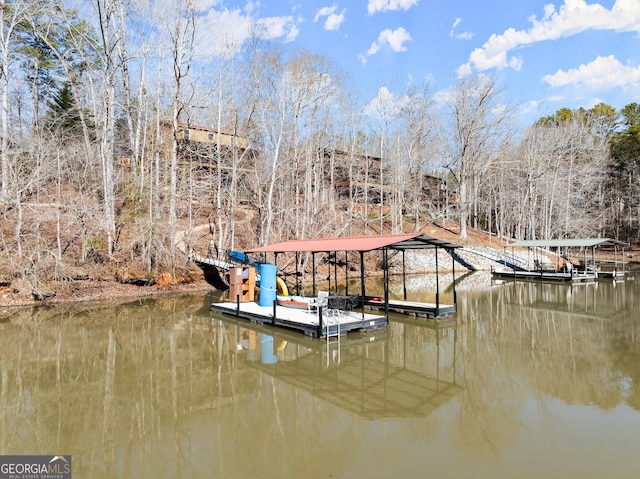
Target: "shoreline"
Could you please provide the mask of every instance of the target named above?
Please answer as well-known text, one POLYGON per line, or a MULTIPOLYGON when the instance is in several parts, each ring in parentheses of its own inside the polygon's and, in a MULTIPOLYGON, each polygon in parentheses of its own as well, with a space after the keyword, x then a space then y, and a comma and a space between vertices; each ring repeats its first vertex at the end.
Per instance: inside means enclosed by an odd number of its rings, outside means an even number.
POLYGON ((188 283, 183 283, 164 286, 141 286, 121 283, 109 280, 75 280, 63 285, 64 287, 56 290, 54 294, 44 299, 36 299, 12 290, 11 286, 0 286, 0 308, 5 312, 10 309, 64 305, 79 303, 104 302, 114 300, 127 300, 146 299, 170 295, 207 293, 216 289, 203 279, 188 283))
MULTIPOLYGON (((42 307, 83 303, 146 299, 174 295, 204 294, 220 290, 206 280, 207 273, 191 275, 190 280, 171 284, 157 285, 140 285, 120 282, 114 279, 76 279, 68 281, 53 281, 48 284, 48 291, 38 291, 39 298, 29 282, 25 281, 21 284, 0 283, 0 312, 6 313, 12 309, 42 307)), ((419 266, 415 271, 408 271, 409 274, 421 274, 436 273, 432 264, 424 258, 419 262, 414 260, 419 266)), ((479 266, 478 271, 490 271, 494 261, 481 261, 476 257, 471 261, 479 266)), ((626 261, 626 271, 631 272, 640 271, 640 263, 635 259, 626 261)), ((448 267, 442 267, 438 270, 441 274, 453 272, 448 267)), ((455 269, 456 273, 460 273, 466 269, 455 269)), ((391 275, 400 274, 392 270, 391 275)), ((374 273, 369 276, 378 276, 374 273)))

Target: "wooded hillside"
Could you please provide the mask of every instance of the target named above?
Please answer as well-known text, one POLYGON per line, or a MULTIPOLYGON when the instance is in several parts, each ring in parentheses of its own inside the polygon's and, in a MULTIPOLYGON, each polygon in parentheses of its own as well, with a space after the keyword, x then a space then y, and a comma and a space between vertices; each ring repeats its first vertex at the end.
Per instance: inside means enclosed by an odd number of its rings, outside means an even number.
POLYGON ((466 238, 468 225, 504 239, 520 239, 604 236, 634 243, 639 242, 640 186, 638 179, 640 151, 640 105, 632 103, 619 110, 604 104, 574 111, 564 109, 522 128, 501 86, 489 75, 463 78, 447 96, 435 96, 428 85, 410 85, 374 104, 358 104, 331 59, 300 51, 290 56, 257 36, 249 46, 211 59, 201 59, 194 37, 199 21, 192 1, 176 2, 177 9, 166 13, 133 1, 91 0, 94 10, 75 11, 48 0, 12 0, 0 5, 1 96, 0 279, 7 283, 20 278, 38 286, 51 279, 81 278, 90 271, 124 281, 174 281, 192 274, 184 253, 195 244, 194 227, 208 224, 207 239, 220 251, 286 239, 385 232, 422 231, 438 219, 458 222, 460 239, 466 238), (250 214, 256 226, 240 241, 236 225, 250 214), (193 125, 205 126, 206 140, 188 136, 193 125), (146 42, 139 39, 141 24, 145 27, 146 42))

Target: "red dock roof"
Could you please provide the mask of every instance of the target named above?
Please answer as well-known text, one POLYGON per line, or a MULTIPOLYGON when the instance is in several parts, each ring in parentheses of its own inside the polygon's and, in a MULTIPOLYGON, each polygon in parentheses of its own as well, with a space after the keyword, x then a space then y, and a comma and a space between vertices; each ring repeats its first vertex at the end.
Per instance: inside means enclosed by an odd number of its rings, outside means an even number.
POLYGON ((393 234, 369 236, 334 237, 328 238, 293 240, 255 248, 245 251, 249 253, 268 252, 274 253, 295 252, 321 252, 344 251, 370 251, 387 247, 393 249, 403 250, 410 249, 423 249, 441 247, 453 249, 460 246, 419 233, 411 233, 407 234, 393 234))

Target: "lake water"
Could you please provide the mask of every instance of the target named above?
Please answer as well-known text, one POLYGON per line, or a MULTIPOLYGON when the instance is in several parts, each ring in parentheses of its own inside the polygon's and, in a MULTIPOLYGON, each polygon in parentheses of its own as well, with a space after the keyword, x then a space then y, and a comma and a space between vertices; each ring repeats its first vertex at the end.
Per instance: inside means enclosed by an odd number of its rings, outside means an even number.
MULTIPOLYGON (((487 276, 476 272, 458 284, 458 312, 452 320, 438 322, 395 315, 385 329, 372 334, 350 334, 337 344, 210 314, 208 296, 167 298, 123 304, 100 304, 0 312, 0 454, 72 454, 74 478, 415 478, 419 477, 512 479, 532 478, 593 479, 637 478, 640 471, 640 275, 623 282, 605 281, 578 285, 522 283, 493 284, 487 276)), ((410 295, 416 295, 429 278, 412 277, 410 295)), ((452 294, 447 284, 440 284, 444 294, 452 294)))

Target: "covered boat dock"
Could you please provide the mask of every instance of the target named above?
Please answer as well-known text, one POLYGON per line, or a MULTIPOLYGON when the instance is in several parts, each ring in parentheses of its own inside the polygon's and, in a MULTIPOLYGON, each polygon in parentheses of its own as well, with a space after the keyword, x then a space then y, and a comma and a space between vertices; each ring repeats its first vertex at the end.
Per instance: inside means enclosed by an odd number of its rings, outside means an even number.
MULTIPOLYGON (((455 287, 453 292, 454 304, 442 304, 440 300, 439 282, 436 280, 435 303, 407 301, 405 255, 407 250, 436 249, 436 271, 438 267, 437 250, 441 248, 451 251, 459 246, 419 233, 367 236, 356 236, 288 241, 247 250, 246 254, 263 254, 265 263, 267 253, 273 254, 277 270, 278 255, 293 252, 296 256, 296 269, 299 264, 298 258, 301 253, 310 253, 312 260, 312 297, 318 297, 316 278, 317 272, 316 254, 323 254, 335 257, 337 252, 354 252, 359 255, 360 271, 360 294, 350 294, 348 290, 338 293, 337 261, 333 261, 333 274, 329 273, 329 289, 325 308, 292 309, 273 301, 273 305, 258 304, 253 301, 234 301, 210 304, 212 311, 243 318, 255 322, 299 331, 311 336, 328 338, 344 335, 351 331, 372 331, 380 329, 388 323, 389 311, 434 318, 453 316, 457 309, 455 287), (382 295, 368 295, 365 286, 364 253, 378 251, 382 256, 382 267, 384 290, 382 295), (390 300, 389 295, 389 254, 394 251, 402 254, 403 298, 390 300), (377 312, 372 314, 366 310, 377 312)), ((345 258, 345 284, 348 289, 349 278, 348 262, 345 258)), ((452 254, 452 266, 455 276, 455 261, 452 254)), ((296 271, 296 279, 302 275, 296 271)))
POLYGON ((510 269, 493 270, 492 275, 499 278, 524 279, 550 281, 589 282, 601 278, 624 278, 625 273, 624 248, 627 244, 618 240, 607 238, 577 238, 569 239, 528 240, 517 241, 505 246, 511 250, 510 269), (534 268, 526 268, 517 266, 518 262, 515 258, 514 248, 528 248, 529 254, 533 256, 533 262, 534 268), (595 248, 605 246, 614 248, 614 259, 607 261, 597 260, 595 254, 595 248), (545 267, 542 250, 546 250, 545 256, 554 249, 556 257, 553 268, 545 267), (576 250, 582 253, 581 257, 569 253, 576 250), (622 251, 618 261, 618 249, 622 251))
MULTIPOLYGON (((390 311, 427 317, 441 317, 454 315, 457 308, 455 284, 453 294, 454 300, 453 304, 441 304, 439 281, 436 280, 435 303, 429 303, 408 301, 406 285, 406 251, 434 249, 436 261, 436 278, 439 274, 438 249, 445 249, 451 253, 461 246, 420 233, 357 236, 298 240, 293 240, 248 250, 247 253, 274 253, 276 266, 281 253, 310 253, 312 257, 312 296, 317 295, 317 267, 316 254, 326 254, 335 258, 337 252, 345 252, 345 284, 348 289, 349 281, 348 252, 359 254, 360 276, 360 293, 352 296, 347 289, 343 295, 338 294, 338 283, 337 262, 333 261, 333 270, 328 274, 330 294, 338 301, 340 296, 348 297, 356 306, 362 307, 363 315, 365 309, 384 311, 386 317, 390 311), (382 255, 382 266, 384 290, 382 295, 368 295, 365 286, 365 253, 379 251, 382 255), (399 299, 389 299, 389 256, 391 252, 400 252, 402 259, 403 296, 399 299)), ((455 261, 452 254, 452 269, 455 277, 455 261)), ((300 276, 296 270, 296 277, 300 276)))

